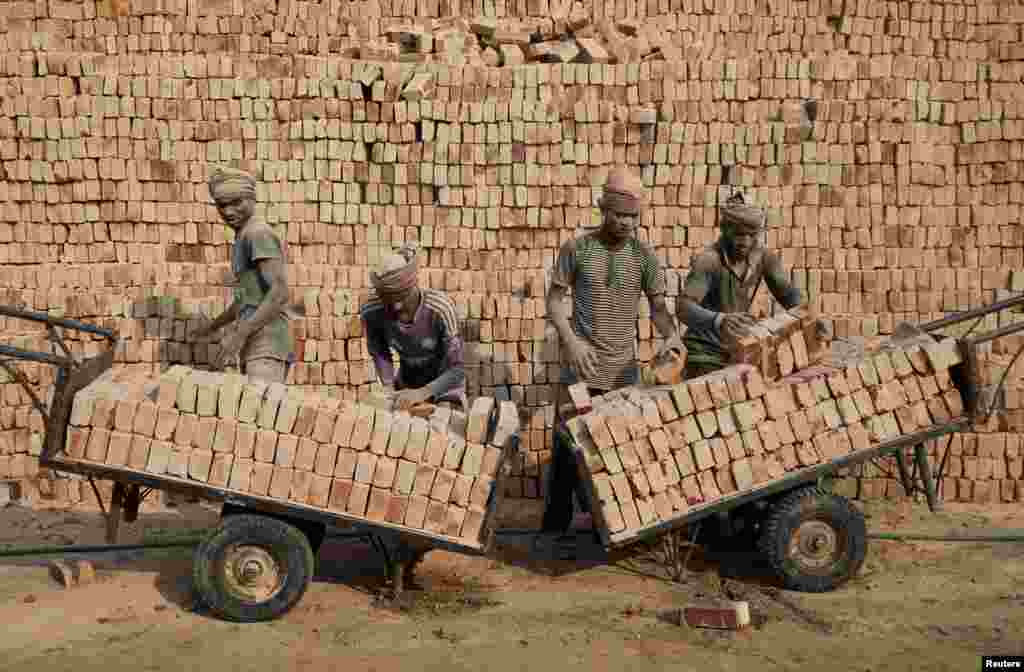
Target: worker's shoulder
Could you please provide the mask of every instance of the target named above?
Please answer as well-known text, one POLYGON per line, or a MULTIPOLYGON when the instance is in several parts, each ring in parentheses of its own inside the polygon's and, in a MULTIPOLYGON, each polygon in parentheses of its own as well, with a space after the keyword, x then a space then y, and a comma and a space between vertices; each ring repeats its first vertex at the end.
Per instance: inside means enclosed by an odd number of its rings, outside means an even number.
POLYGON ((432 312, 435 318, 443 322, 445 326, 453 330, 458 330, 459 326, 459 314, 455 306, 455 302, 447 293, 437 289, 424 289, 420 291, 423 293, 423 306, 432 312))
POLYGON ((238 238, 242 240, 247 241, 270 239, 280 242, 280 239, 274 229, 261 218, 255 218, 239 231, 238 238))
POLYGON ((721 258, 717 245, 713 244, 704 249, 692 258, 690 267, 691 271, 702 272, 717 272, 722 269, 721 258))
POLYGON ((361 316, 364 320, 372 318, 378 315, 382 315, 385 309, 385 304, 379 298, 372 290, 360 306, 359 311, 361 316))

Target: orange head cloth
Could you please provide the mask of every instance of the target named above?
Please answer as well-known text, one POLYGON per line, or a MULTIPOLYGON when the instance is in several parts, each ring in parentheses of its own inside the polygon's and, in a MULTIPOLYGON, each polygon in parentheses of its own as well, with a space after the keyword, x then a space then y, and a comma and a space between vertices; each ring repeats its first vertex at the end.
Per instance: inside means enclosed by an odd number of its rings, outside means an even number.
POLYGON ((256 180, 250 173, 236 169, 224 167, 218 167, 210 175, 208 184, 211 195, 215 200, 246 197, 255 199, 256 191, 256 180))
POLYGON ((643 191, 643 184, 639 177, 634 173, 623 168, 615 168, 609 174, 603 187, 602 207, 623 213, 638 214, 640 210, 643 191))
POLYGON ((416 254, 416 246, 410 243, 402 246, 401 248, 385 257, 377 270, 371 272, 371 282, 380 294, 396 294, 410 289, 416 285, 418 266, 418 260, 416 254))

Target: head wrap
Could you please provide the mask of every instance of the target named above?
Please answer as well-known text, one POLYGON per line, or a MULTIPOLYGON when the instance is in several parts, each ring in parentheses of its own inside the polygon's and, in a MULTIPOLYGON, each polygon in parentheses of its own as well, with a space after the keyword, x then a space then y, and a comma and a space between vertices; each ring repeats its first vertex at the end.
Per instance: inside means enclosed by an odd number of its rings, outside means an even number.
POLYGON ((720 208, 720 225, 733 225, 754 228, 759 228, 764 225, 766 218, 766 212, 762 208, 747 202, 742 193, 737 192, 728 199, 720 208))
POLYGON ((209 189, 212 197, 216 200, 227 198, 239 198, 244 197, 255 198, 256 192, 256 179, 249 173, 241 170, 224 167, 217 167, 209 177, 209 189))
POLYGON ((407 243, 397 250, 385 256, 378 268, 370 273, 371 282, 378 292, 389 294, 394 294, 411 289, 416 285, 418 267, 417 248, 414 243, 407 243))
POLYGON ((643 191, 643 184, 639 177, 634 173, 623 168, 615 168, 609 173, 604 186, 604 191, 601 203, 602 207, 606 207, 618 212, 639 213, 643 191))

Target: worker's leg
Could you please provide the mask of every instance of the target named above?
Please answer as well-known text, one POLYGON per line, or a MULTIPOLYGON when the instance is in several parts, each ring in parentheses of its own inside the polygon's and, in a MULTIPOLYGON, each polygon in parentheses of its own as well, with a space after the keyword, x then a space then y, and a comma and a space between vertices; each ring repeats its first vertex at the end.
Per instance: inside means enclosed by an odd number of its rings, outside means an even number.
POLYGON ((244 360, 242 373, 250 378, 270 383, 273 382, 284 383, 287 377, 288 362, 278 359, 263 357, 244 360))
POLYGON ((562 440, 559 429, 561 422, 559 409, 569 398, 567 385, 558 384, 556 393, 554 441, 552 447, 552 457, 548 472, 544 514, 542 524, 542 533, 562 533, 567 532, 572 522, 573 510, 572 498, 579 486, 574 456, 568 443, 562 440))
POLYGON ((396 543, 394 551, 395 555, 391 578, 396 595, 400 593, 405 589, 422 589, 415 578, 415 569, 425 556, 432 549, 432 545, 427 541, 402 539, 396 543))

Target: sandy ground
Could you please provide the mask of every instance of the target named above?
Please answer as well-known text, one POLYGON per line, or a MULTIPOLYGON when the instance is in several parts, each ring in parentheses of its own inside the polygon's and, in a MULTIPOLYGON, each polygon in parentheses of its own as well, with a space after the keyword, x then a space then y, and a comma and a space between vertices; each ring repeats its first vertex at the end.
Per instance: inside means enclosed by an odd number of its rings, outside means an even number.
MULTIPOLYGON (((89 672, 93 670, 378 670, 538 670, 558 664, 561 669, 616 670, 675 670, 806 669, 829 660, 835 670, 977 670, 981 654, 1024 654, 1024 543, 997 544, 872 541, 862 574, 833 594, 811 595, 779 590, 755 557, 744 553, 693 554, 690 572, 681 583, 670 582, 652 554, 609 557, 585 535, 580 535, 580 561, 563 563, 532 552, 528 535, 505 534, 493 560, 431 552, 419 572, 427 590, 409 593, 399 604, 381 599, 381 561, 367 545, 329 540, 318 557, 318 577, 300 604, 281 620, 267 624, 231 624, 211 618, 192 597, 189 549, 92 556, 100 573, 96 584, 64 590, 49 575, 45 559, 0 559, 0 655, 4 669, 89 672), (740 633, 694 629, 665 622, 659 611, 725 597, 749 600, 755 625, 740 633)), ((871 529, 940 533, 950 529, 1024 528, 1024 506, 987 507, 947 504, 947 513, 933 515, 921 504, 868 505, 871 529)), ((99 516, 85 512, 35 511, 10 507, 0 510, 0 546, 101 541, 99 516)), ((197 505, 145 516, 129 530, 128 538, 154 538, 215 523, 216 513, 197 505)))

